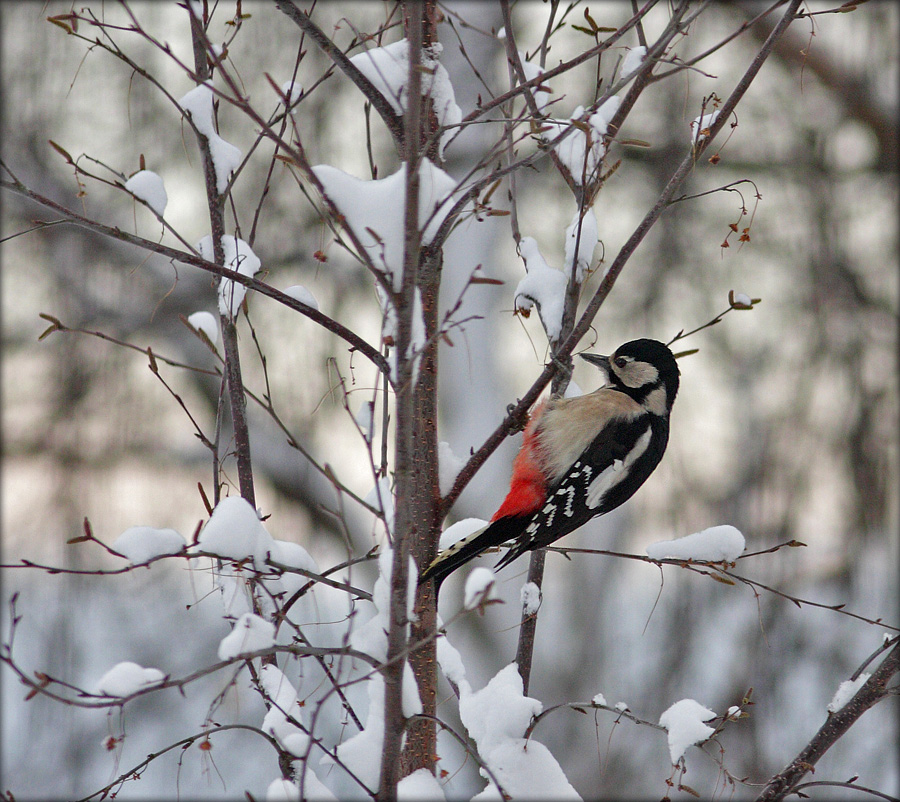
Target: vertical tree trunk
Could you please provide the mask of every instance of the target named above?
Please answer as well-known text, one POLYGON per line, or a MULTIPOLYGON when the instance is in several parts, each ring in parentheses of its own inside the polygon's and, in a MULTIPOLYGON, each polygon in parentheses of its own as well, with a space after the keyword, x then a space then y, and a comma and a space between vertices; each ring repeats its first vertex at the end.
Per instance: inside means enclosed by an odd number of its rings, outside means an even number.
MULTIPOLYGON (((413 495, 409 501, 414 519, 420 523, 418 536, 411 541, 411 553, 420 571, 436 557, 440 530, 440 493, 438 473, 437 403, 437 338, 433 336, 438 327, 438 306, 442 259, 440 251, 433 254, 425 253, 420 268, 420 288, 424 321, 428 344, 422 356, 414 400, 416 427, 413 461, 413 495)), ((435 767, 436 739, 435 725, 432 721, 419 719, 409 724, 402 768, 403 775, 425 767, 433 772, 435 767)), ((434 639, 430 639, 410 653, 410 663, 416 679, 425 714, 434 716, 436 709, 436 689, 437 679, 436 646, 434 639)), ((431 582, 420 588, 415 609, 416 618, 411 627, 410 643, 414 644, 427 638, 435 631, 437 599, 431 582)))
POLYGON ((434 641, 408 654, 409 645, 432 634, 435 626, 436 602, 430 589, 419 597, 414 622, 408 621, 406 613, 409 556, 413 557, 419 567, 435 556, 438 538, 440 498, 437 455, 437 341, 439 288, 442 262, 440 252, 432 253, 421 247, 418 214, 418 171, 422 158, 437 158, 437 122, 430 100, 421 96, 421 48, 435 42, 436 9, 433 2, 404 4, 404 24, 409 47, 409 79, 407 85, 407 108, 404 115, 404 160, 407 166, 404 275, 402 288, 396 299, 398 330, 396 354, 397 363, 395 485, 397 506, 391 588, 391 621, 388 636, 388 664, 385 669, 385 731, 379 800, 396 799, 396 784, 402 776, 423 766, 434 772, 436 737, 434 723, 419 720, 408 727, 402 708, 402 681, 405 661, 410 659, 425 713, 435 714, 436 668, 434 641), (417 293, 421 301, 426 341, 416 373, 409 349, 417 293), (406 749, 400 755, 404 732, 407 736, 406 749))
MULTIPOLYGON (((413 494, 410 500, 412 514, 419 525, 417 535, 410 543, 410 552, 421 572, 436 556, 441 526, 437 423, 438 407, 438 352, 439 300, 443 253, 425 248, 420 253, 417 284, 421 297, 423 321, 427 343, 421 358, 415 391, 414 408, 415 426, 413 464, 413 494)), ((435 632, 437 600, 430 582, 418 595, 410 636, 410 644, 428 640, 409 654, 410 662, 418 687, 425 715, 435 715, 437 677, 436 644, 431 635, 435 632)), ((409 723, 402 763, 402 775, 425 767, 434 774, 436 759, 436 729, 433 721, 420 719, 409 723)), ((414 36, 419 39, 421 47, 428 48, 437 42, 438 11, 434 0, 405 4, 407 37, 412 45, 414 36), (413 21, 409 15, 418 15, 420 19, 413 21)), ((424 150, 422 157, 438 164, 438 123, 432 102, 425 96, 421 104, 420 135, 424 150)))

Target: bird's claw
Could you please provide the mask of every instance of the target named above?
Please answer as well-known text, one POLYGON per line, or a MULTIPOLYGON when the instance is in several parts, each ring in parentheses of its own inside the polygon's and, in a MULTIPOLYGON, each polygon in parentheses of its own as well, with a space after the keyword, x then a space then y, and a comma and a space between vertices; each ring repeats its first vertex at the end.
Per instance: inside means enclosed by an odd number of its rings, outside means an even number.
POLYGON ((514 433, 525 430, 528 420, 528 410, 524 409, 517 412, 518 403, 512 403, 506 406, 507 415, 511 420, 510 432, 514 433))

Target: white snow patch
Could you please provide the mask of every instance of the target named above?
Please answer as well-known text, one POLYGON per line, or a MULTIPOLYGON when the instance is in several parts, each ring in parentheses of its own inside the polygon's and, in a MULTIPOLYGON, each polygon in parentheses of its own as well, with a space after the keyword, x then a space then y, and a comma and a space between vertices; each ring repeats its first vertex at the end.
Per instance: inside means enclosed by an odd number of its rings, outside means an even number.
MULTIPOLYGON (((222 244, 224 255, 224 267, 228 268, 251 278, 261 269, 261 262, 246 242, 231 235, 223 235, 222 244)), ((220 280, 218 293, 220 314, 235 318, 246 293, 246 287, 226 278, 220 280)), ((216 261, 211 236, 207 235, 200 240, 198 247, 202 257, 208 261, 216 261)))
MULTIPOLYGON (((383 662, 387 657, 387 634, 390 624, 390 597, 393 551, 386 547, 380 552, 378 561, 379 575, 374 587, 371 602, 363 602, 361 606, 374 610, 374 615, 365 624, 352 631, 350 635, 350 646, 383 662)), ((404 716, 408 717, 421 713, 423 709, 417 685, 410 665, 406 662, 404 669, 402 692, 402 708, 404 716)), ((409 621, 416 620, 414 610, 418 575, 414 560, 410 556, 408 571, 407 600, 407 617, 409 621)))
POLYGON ((714 111, 697 117, 690 124, 690 129, 691 133, 690 142, 698 142, 708 137, 707 130, 715 123, 719 115, 719 110, 714 111))
POLYGON ((218 652, 219 660, 231 660, 239 655, 269 648, 275 644, 275 629, 274 624, 252 613, 245 613, 235 622, 233 630, 219 643, 218 652))
POLYGON ((217 320, 210 312, 204 311, 199 311, 190 315, 187 319, 188 323, 196 330, 204 333, 213 345, 215 346, 218 340, 219 329, 217 320))
POLYGON ((518 247, 525 262, 527 274, 518 284, 515 291, 515 307, 517 311, 529 311, 536 304, 544 328, 551 344, 558 339, 561 328, 567 282, 567 278, 563 272, 549 266, 542 255, 534 238, 530 237, 523 237, 518 247))
POLYGON ((215 588, 221 592, 224 614, 229 617, 237 618, 246 613, 252 611, 253 607, 246 576, 242 571, 226 563, 214 575, 215 588))
POLYGON ((599 242, 598 223, 593 208, 585 210, 584 218, 580 218, 577 209, 572 221, 565 231, 565 271, 567 275, 571 275, 572 266, 575 262, 575 281, 580 284, 584 281, 586 274, 592 263, 594 251, 599 242), (576 259, 576 243, 577 245, 577 262, 576 259))
POLYGON ((486 602, 496 598, 496 577, 493 571, 486 567, 481 566, 473 569, 467 577, 464 592, 464 609, 471 610, 477 608, 486 602))
POLYGON ((111 697, 127 697, 150 686, 158 684, 165 680, 165 674, 157 668, 145 668, 133 662, 124 661, 115 665, 104 674, 96 684, 96 692, 111 697))
MULTIPOLYGON (((384 736, 384 682, 381 675, 375 671, 368 680, 367 684, 369 707, 364 729, 337 746, 335 751, 338 758, 363 784, 374 793, 378 789, 381 769, 380 761, 384 736)), ((320 760, 321 765, 333 765, 335 761, 326 753, 320 760)))
POLYGON ((406 102, 406 85, 408 78, 408 41, 403 39, 386 46, 369 49, 350 58, 350 60, 389 102, 395 112, 399 115, 404 114, 406 102))
POLYGON ((238 148, 221 138, 215 128, 213 117, 213 105, 214 95, 210 82, 205 82, 192 89, 179 100, 179 104, 185 112, 189 114, 196 128, 208 141, 216 176, 217 190, 220 195, 226 191, 230 175, 241 165, 242 153, 238 148))
POLYGON ((376 484, 365 497, 364 501, 372 507, 379 510, 384 514, 386 527, 389 532, 393 532, 394 522, 394 508, 393 499, 389 476, 379 477, 376 484))
MULTIPOLYGON (((390 594, 393 552, 391 548, 383 548, 378 557, 379 574, 372 592, 372 600, 360 602, 361 612, 367 608, 373 612, 372 618, 365 624, 353 630, 350 636, 350 646, 383 662, 387 656, 387 632, 389 628, 390 604, 390 594)), ((409 561, 407 596, 407 615, 410 620, 414 620, 415 594, 418 576, 414 560, 410 556, 409 561)))
POLYGON ((608 125, 619 108, 621 102, 619 97, 615 95, 610 97, 598 106, 597 110, 590 116, 589 122, 594 131, 595 138, 603 138, 607 133, 608 125))
MULTIPOLYGON (((272 598, 289 599, 302 588, 306 588, 314 577, 320 573, 316 562, 303 546, 293 542, 273 539, 269 548, 270 563, 280 565, 282 569, 272 568, 267 571, 262 581, 272 598), (306 575, 300 571, 309 572, 313 577, 306 575)), ((291 620, 299 623, 308 621, 318 603, 312 595, 317 586, 313 585, 307 594, 291 607, 288 615, 291 620)), ((233 614, 250 611, 248 609, 234 610, 233 614)), ((270 609, 266 608, 263 612, 269 615, 270 609)))
POLYGON ((270 707, 264 718, 261 729, 275 738, 280 745, 296 757, 304 757, 308 750, 310 738, 299 725, 305 724, 302 714, 303 710, 298 701, 298 691, 281 671, 274 664, 261 667, 259 674, 260 682, 271 703, 270 707))
POLYGON ((527 582, 521 587, 520 596, 524 615, 532 615, 537 612, 540 607, 542 597, 540 588, 534 582, 527 582))
POLYGON ((624 712, 629 709, 628 705, 624 701, 620 701, 615 704, 614 709, 620 712, 624 712))
MULTIPOLYGON (((289 780, 277 779, 271 782, 267 788, 265 802, 300 802, 301 798, 300 788, 298 784, 289 780)), ((337 802, 336 796, 323 784, 310 769, 305 772, 303 802, 337 802)), ((301 771, 299 767, 294 772, 301 771)))
MULTIPOLYGON (((397 172, 382 179, 372 180, 361 180, 329 165, 319 165, 311 168, 322 184, 324 192, 342 215, 368 254, 374 266, 391 277, 394 290, 399 291, 402 281, 404 242, 404 215, 406 176, 405 162, 397 172)), ((425 158, 419 168, 419 220, 423 246, 430 243, 453 204, 451 195, 457 184, 449 175, 425 158)))
POLYGON ((646 47, 642 46, 639 46, 629 49, 623 61, 620 73, 620 78, 624 79, 636 72, 640 67, 646 55, 646 47))
MULTIPOLYGON (((522 737, 534 717, 542 711, 542 704, 537 700, 524 696, 522 680, 514 663, 503 668, 482 690, 474 693, 462 690, 459 707, 460 718, 477 745, 479 755, 497 778, 503 789, 514 799, 528 799, 581 800, 580 796, 568 782, 559 765, 547 748, 532 737, 527 741, 522 737)), ((474 799, 498 798, 496 788, 489 787, 474 799)))
POLYGON ((366 442, 371 443, 375 435, 376 428, 374 420, 374 401, 363 401, 360 406, 354 418, 365 438, 366 442))
POLYGON ((607 132, 609 123, 620 105, 619 96, 612 96, 605 101, 584 121, 585 111, 583 106, 578 106, 568 120, 548 120, 543 122, 542 138, 548 142, 554 140, 570 127, 574 128, 562 140, 554 146, 560 160, 568 169, 576 183, 580 185, 587 179, 592 179, 596 176, 606 152, 606 148, 603 139, 607 132), (577 121, 583 126, 586 121, 590 131, 590 145, 585 130, 572 124, 577 121))
POLYGON ((467 462, 455 455, 448 443, 444 441, 440 441, 438 445, 439 475, 439 488, 442 496, 446 496, 452 488, 457 476, 467 462))
POLYGON ((607 702, 604 695, 599 692, 592 697, 592 703, 598 705, 607 706, 607 702))
POLYGON ((443 802, 446 798, 440 785, 434 775, 425 768, 421 768, 402 778, 397 786, 397 799, 401 802, 443 802))
POLYGON ((114 550, 122 554, 132 563, 136 565, 144 564, 159 556, 177 554, 186 548, 186 542, 182 535, 170 528, 158 529, 145 526, 134 526, 124 531, 111 546, 114 550))
POLYGON ((319 779, 312 769, 307 767, 303 780, 303 784, 304 794, 303 799, 307 802, 339 802, 334 793, 319 779))
POLYGON ((827 707, 828 714, 832 714, 837 712, 845 706, 862 686, 870 677, 871 673, 863 673, 854 681, 848 680, 841 683, 827 707))
POLYGON ((168 200, 167 195, 162 178, 154 172, 147 170, 143 170, 136 173, 127 180, 124 187, 137 198, 147 203, 150 207, 159 217, 163 217, 168 200))
POLYGON ((733 297, 734 303, 748 306, 752 306, 752 299, 747 295, 740 292, 736 292, 733 297))
MULTIPOLYGON (((409 40, 403 39, 385 46, 371 49, 353 56, 350 60, 388 101, 398 115, 404 114, 407 103, 407 83, 409 72, 409 40)), ((455 101, 455 95, 448 71, 437 59, 443 48, 438 44, 423 50, 421 56, 421 96, 430 96, 438 124, 445 127, 458 125, 462 118, 462 111, 455 101)), ((456 132, 451 130, 443 132, 439 148, 440 155, 449 138, 456 132)))
MULTIPOLYGON (((525 60, 525 52, 519 51, 519 55, 522 65, 526 81, 529 81, 543 74, 545 70, 539 66, 541 65, 525 60)), ((542 112, 552 99, 549 87, 547 89, 535 87, 531 90, 535 100, 538 110, 542 112)), ((538 86, 548 86, 541 82, 538 86)))
POLYGON ((300 99, 303 93, 303 87, 299 82, 293 81, 287 81, 280 86, 281 91, 287 100, 287 105, 293 105, 300 99))
POLYGON ((591 136, 591 149, 586 154, 587 140, 584 131, 573 125, 573 121, 579 121, 584 114, 584 106, 579 106, 568 120, 547 120, 542 123, 542 138, 548 142, 555 140, 567 130, 572 129, 554 147, 560 160, 570 172, 576 184, 580 185, 595 174, 599 163, 605 151, 599 136, 591 136))
POLYGON ((284 779, 275 779, 268 786, 266 792, 266 802, 300 802, 300 789, 294 782, 284 779))
POLYGON ((700 743, 708 739, 713 733, 714 729, 703 723, 715 717, 715 713, 692 699, 681 699, 672 705, 660 716, 659 724, 667 729, 671 762, 676 765, 689 746, 700 743))
POLYGON ((446 635, 442 635, 437 638, 436 647, 438 664, 444 676, 459 688, 465 686, 468 690, 469 686, 466 677, 465 667, 459 652, 449 641, 446 635))
POLYGON ((285 288, 284 293, 290 297, 316 310, 320 310, 317 300, 311 291, 301 285, 293 285, 285 288))
POLYGON ((315 560, 302 545, 293 542, 273 539, 269 547, 269 555, 272 561, 294 568, 299 568, 314 573, 319 573, 319 569, 315 560))
POLYGON ((717 562, 734 562, 745 550, 745 539, 739 530, 729 525, 719 525, 673 540, 654 543, 647 546, 646 553, 653 559, 687 559, 717 562))
MULTIPOLYGON (((411 324, 410 340, 407 352, 407 358, 412 360, 412 384, 416 381, 422 351, 426 342, 421 292, 419 287, 415 290, 411 324)), ((376 294, 383 311, 382 334, 383 340, 390 338, 396 339, 397 329, 397 318, 393 303, 380 285, 376 283, 376 294)), ((396 384, 399 380, 397 369, 397 349, 392 349, 388 358, 391 381, 396 384)))
POLYGON ((446 550, 459 541, 474 534, 480 529, 486 528, 490 523, 485 520, 477 518, 466 518, 455 523, 446 529, 441 535, 439 543, 439 550, 446 550))
POLYGON ((240 496, 230 496, 220 501, 198 538, 198 546, 200 550, 223 558, 240 561, 251 557, 257 570, 263 570, 268 555, 272 552, 274 540, 260 521, 256 510, 240 496))

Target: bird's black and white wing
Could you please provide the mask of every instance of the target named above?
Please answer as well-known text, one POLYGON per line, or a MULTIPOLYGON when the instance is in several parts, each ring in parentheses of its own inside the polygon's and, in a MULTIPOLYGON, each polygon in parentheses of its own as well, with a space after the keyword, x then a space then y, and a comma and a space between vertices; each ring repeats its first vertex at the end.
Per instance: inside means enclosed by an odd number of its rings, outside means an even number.
POLYGON ((620 418, 609 421, 579 458, 548 491, 545 503, 531 518, 514 547, 501 559, 496 568, 502 568, 527 551, 545 546, 576 529, 593 517, 611 511, 629 499, 650 475, 662 458, 668 438, 668 421, 648 414, 629 419, 620 418))

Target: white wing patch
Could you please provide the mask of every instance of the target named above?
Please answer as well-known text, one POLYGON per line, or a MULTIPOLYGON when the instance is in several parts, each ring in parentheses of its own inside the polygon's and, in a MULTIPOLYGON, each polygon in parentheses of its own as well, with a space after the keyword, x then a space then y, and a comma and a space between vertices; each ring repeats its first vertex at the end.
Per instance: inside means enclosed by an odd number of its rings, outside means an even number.
POLYGON ((651 440, 652 430, 648 427, 644 433, 636 442, 632 449, 623 460, 616 460, 606 468, 588 485, 585 503, 590 510, 600 506, 606 494, 623 480, 631 466, 646 450, 651 440))
POLYGON ((563 496, 567 496, 563 510, 563 514, 567 517, 572 517, 573 513, 573 501, 576 490, 575 486, 569 486, 563 487, 556 491, 556 495, 563 496))
POLYGON ((534 536, 538 531, 551 526, 557 511, 557 504, 552 499, 548 499, 541 511, 543 518, 535 517, 527 527, 524 532, 525 538, 530 542, 534 541, 534 536))

